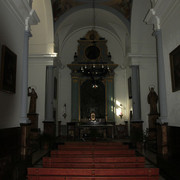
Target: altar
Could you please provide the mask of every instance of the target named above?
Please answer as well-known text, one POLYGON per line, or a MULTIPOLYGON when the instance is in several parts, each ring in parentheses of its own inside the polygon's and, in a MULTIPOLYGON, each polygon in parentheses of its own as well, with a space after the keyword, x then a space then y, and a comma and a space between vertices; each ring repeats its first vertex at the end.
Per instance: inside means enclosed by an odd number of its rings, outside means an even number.
POLYGON ((72 81, 71 88, 72 95, 71 100, 72 105, 71 108, 71 122, 67 124, 67 136, 73 139, 87 139, 92 137, 95 138, 114 138, 114 130, 115 124, 114 113, 114 75, 114 71, 118 66, 118 64, 114 64, 107 46, 107 40, 103 37, 100 36, 98 32, 94 30, 90 30, 82 37, 78 41, 78 45, 77 50, 74 54, 74 59, 71 64, 66 65, 71 69, 71 77, 72 81))
POLYGON ((79 130, 79 135, 80 139, 96 137, 100 137, 105 139, 106 138, 110 138, 114 139, 114 125, 112 124, 100 124, 93 122, 92 123, 86 124, 81 124, 78 126, 79 130))

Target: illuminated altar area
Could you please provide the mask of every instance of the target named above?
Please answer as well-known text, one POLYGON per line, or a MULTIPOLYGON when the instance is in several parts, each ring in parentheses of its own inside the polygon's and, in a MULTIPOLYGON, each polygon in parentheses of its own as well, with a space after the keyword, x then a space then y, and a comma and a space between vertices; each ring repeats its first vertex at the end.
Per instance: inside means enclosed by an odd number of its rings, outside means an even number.
POLYGON ((111 55, 106 45, 107 41, 105 38, 100 37, 98 33, 94 30, 90 30, 92 31, 88 31, 86 35, 78 41, 78 51, 74 55, 74 61, 67 66, 71 69, 71 78, 72 84, 71 88, 72 94, 72 104, 71 111, 72 122, 78 123, 79 133, 80 138, 85 134, 94 132, 94 134, 98 134, 104 138, 108 137, 106 136, 114 137, 114 126, 115 122, 114 115, 114 70, 118 65, 113 63, 111 60, 111 55), (107 132, 110 131, 110 133, 107 132))
POLYGON ((78 51, 74 55, 74 61, 67 66, 71 69, 72 87, 72 113, 71 111, 72 118, 72 122, 79 122, 82 124, 90 124, 91 120, 90 119, 90 115, 93 111, 96 116, 96 124, 114 124, 114 70, 118 65, 113 63, 111 60, 111 55, 107 47, 105 38, 100 37, 96 31, 92 30, 88 31, 86 35, 78 41, 78 51))

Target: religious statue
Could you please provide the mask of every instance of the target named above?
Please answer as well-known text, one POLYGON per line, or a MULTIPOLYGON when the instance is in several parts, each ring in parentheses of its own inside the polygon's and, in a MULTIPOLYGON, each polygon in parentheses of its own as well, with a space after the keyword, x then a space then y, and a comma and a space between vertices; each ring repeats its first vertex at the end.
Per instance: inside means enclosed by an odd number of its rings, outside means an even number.
POLYGON ((97 120, 96 119, 95 114, 95 112, 91 112, 90 116, 90 120, 93 121, 97 120))
POLYGON ((154 88, 152 87, 148 89, 150 90, 148 91, 150 91, 148 95, 147 102, 148 100, 148 104, 150 104, 150 114, 154 115, 152 114, 158 114, 157 109, 158 96, 154 90, 154 88))
POLYGON ((29 111, 30 114, 35 114, 36 112, 36 103, 37 97, 38 99, 37 93, 36 93, 34 88, 28 87, 28 96, 30 96, 30 100, 29 111))

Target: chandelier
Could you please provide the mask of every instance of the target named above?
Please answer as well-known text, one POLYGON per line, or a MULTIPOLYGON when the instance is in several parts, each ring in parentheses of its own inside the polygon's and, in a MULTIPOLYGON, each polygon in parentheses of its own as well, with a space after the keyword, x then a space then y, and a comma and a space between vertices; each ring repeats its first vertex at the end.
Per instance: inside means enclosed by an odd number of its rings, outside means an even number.
POLYGON ((92 88, 98 88, 98 84, 100 80, 101 82, 105 76, 106 78, 107 73, 108 75, 110 71, 110 69, 108 65, 100 64, 95 64, 91 65, 87 65, 81 66, 81 69, 80 70, 83 75, 83 76, 90 77, 92 81, 92 88))
POLYGON ((106 46, 107 41, 103 36, 102 38, 96 30, 95 31, 96 25, 95 2, 95 0, 92 0, 92 8, 93 12, 92 21, 92 29, 86 33, 86 35, 78 40, 78 52, 74 54, 74 61, 70 64, 68 64, 68 66, 72 71, 72 76, 75 76, 80 78, 89 79, 92 84, 92 88, 98 88, 98 85, 100 85, 104 79, 110 77, 114 75, 114 70, 118 65, 113 63, 111 60, 111 56, 110 51, 108 54, 108 49, 107 44, 106 46))
POLYGON ((87 65, 81 66, 81 71, 85 76, 96 77, 102 77, 106 76, 109 71, 110 73, 110 70, 108 66, 103 64, 94 64, 92 65, 87 65))
POLYGON ((112 69, 112 64, 107 64, 103 63, 105 64, 95 63, 97 64, 85 64, 81 65, 79 72, 80 74, 81 72, 82 76, 89 77, 92 81, 92 88, 98 88, 98 86, 99 82, 103 80, 106 76, 110 75, 113 70, 112 69))

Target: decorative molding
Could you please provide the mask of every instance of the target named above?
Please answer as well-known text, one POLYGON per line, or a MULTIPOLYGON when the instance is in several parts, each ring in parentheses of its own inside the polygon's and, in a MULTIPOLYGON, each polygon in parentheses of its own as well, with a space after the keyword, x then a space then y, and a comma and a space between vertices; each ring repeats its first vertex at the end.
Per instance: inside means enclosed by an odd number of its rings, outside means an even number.
POLYGON ((154 54, 138 54, 128 53, 128 57, 131 58, 155 58, 158 57, 154 54))
POLYGON ((170 15, 173 11, 175 7, 176 8, 178 3, 180 3, 180 1, 178 0, 158 0, 153 8, 149 10, 148 14, 147 15, 144 20, 147 24, 154 24, 154 29, 157 30, 161 29, 161 27, 164 23, 170 16, 170 15))
POLYGON ((156 17, 157 15, 160 19, 161 23, 161 25, 165 22, 168 17, 169 19, 170 14, 172 13, 174 9, 180 1, 178 0, 158 0, 153 9, 154 9, 156 13, 156 17))
POLYGON ((154 26, 154 28, 155 30, 160 29, 160 20, 158 16, 156 16, 156 13, 154 9, 150 9, 149 12, 146 17, 144 21, 148 24, 153 24, 154 26))
POLYGON ((21 25, 26 26, 27 22, 28 19, 28 25, 34 25, 38 23, 40 21, 35 11, 32 9, 31 8, 27 0, 4 0, 6 1, 2 1, 6 6, 9 10, 9 11, 13 13, 16 18, 21 25))
POLYGON ((135 65, 146 64, 150 64, 157 63, 157 56, 153 54, 133 54, 129 53, 128 56, 130 58, 130 62, 129 64, 130 66, 135 65))
POLYGON ((57 53, 52 53, 50 54, 31 54, 30 53, 29 58, 53 58, 57 57, 57 53))
MULTIPOLYGON (((72 15, 75 12, 86 9, 92 8, 92 5, 87 3, 87 4, 75 7, 71 9, 58 18, 58 20, 56 22, 54 27, 55 33, 57 32, 60 26, 63 22, 64 21, 65 21, 67 17, 72 15)), ((118 18, 121 22, 126 27, 128 32, 130 32, 130 23, 124 16, 124 15, 115 9, 111 7, 105 5, 101 5, 97 4, 96 6, 96 10, 97 9, 103 10, 109 12, 118 18)))

